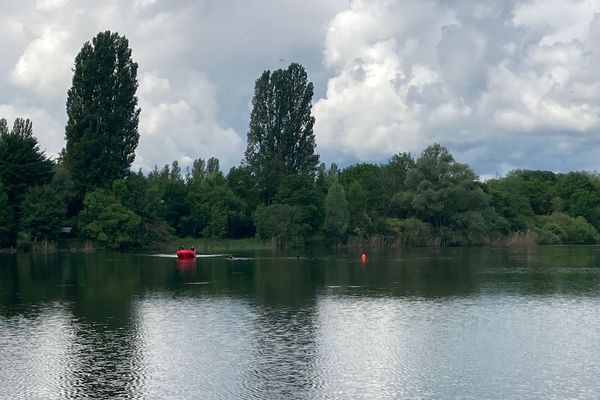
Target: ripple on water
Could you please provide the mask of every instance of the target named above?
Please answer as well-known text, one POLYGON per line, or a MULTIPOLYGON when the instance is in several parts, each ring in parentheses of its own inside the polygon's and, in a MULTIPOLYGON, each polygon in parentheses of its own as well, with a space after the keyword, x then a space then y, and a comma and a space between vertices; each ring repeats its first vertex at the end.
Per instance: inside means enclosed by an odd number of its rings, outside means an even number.
MULTIPOLYGON (((149 398, 255 399, 272 398, 377 398, 472 398, 505 399, 600 398, 600 384, 597 378, 600 343, 597 336, 600 328, 597 270, 593 267, 545 270, 514 265, 504 268, 486 267, 469 269, 466 265, 388 263, 387 267, 372 262, 365 268, 332 260, 322 264, 298 263, 280 258, 266 266, 258 261, 241 276, 224 260, 208 262, 185 278, 201 287, 184 287, 172 261, 144 258, 142 267, 123 265, 113 269, 76 269, 82 275, 115 273, 110 285, 99 278, 85 280, 81 290, 56 287, 67 280, 51 279, 46 287, 26 281, 43 280, 50 270, 30 270, 28 266, 19 272, 22 285, 14 288, 0 315, 0 398, 14 399, 149 398), (69 298, 71 302, 51 300, 69 298)), ((0 287, 14 284, 6 280, 0 287)))

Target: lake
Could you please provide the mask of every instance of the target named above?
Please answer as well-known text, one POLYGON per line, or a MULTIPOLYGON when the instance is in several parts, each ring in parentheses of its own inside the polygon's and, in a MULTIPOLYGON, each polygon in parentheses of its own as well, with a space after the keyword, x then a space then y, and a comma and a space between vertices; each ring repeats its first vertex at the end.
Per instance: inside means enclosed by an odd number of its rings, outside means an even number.
POLYGON ((199 258, 195 264, 179 265, 173 257, 143 254, 0 254, 0 399, 134 398, 145 399, 523 399, 600 399, 600 247, 562 247, 417 249, 368 253, 367 263, 361 263, 359 252, 297 253, 245 252, 233 261, 222 255, 199 258))

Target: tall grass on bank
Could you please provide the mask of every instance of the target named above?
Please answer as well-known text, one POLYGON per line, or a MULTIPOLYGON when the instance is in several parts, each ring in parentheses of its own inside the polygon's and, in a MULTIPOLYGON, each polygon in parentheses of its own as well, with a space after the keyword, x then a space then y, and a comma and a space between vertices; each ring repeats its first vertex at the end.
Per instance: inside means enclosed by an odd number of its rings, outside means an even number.
MULTIPOLYGON (((157 251, 169 253, 174 252, 181 246, 188 248, 194 246, 199 253, 216 252, 250 251, 257 250, 271 250, 284 247, 275 240, 264 241, 256 238, 232 239, 207 239, 186 237, 188 238, 176 238, 142 249, 149 251, 157 251)), ((369 237, 363 237, 353 236, 349 237, 346 243, 336 242, 329 247, 354 249, 361 248, 401 248, 420 247, 441 248, 449 245, 441 236, 426 236, 411 237, 410 234, 390 235, 377 234, 369 237)), ((63 240, 59 242, 41 241, 32 242, 27 248, 22 248, 18 251, 30 251, 34 253, 54 253, 60 251, 91 253, 97 250, 91 241, 63 240)), ((512 232, 507 235, 481 238, 479 243, 474 243, 471 245, 503 247, 535 245, 539 243, 539 234, 531 229, 523 232, 512 232)), ((306 243, 307 246, 324 245, 326 238, 320 237, 318 243, 306 243)), ((2 252, 16 252, 18 249, 2 249, 2 252)), ((460 245, 469 245, 467 242, 460 245)), ((140 251, 139 247, 135 251, 140 251)))
POLYGON ((31 251, 34 253, 55 253, 58 251, 58 247, 57 242, 50 241, 46 240, 41 240, 43 241, 35 241, 31 243, 31 251))
POLYGON ((516 246, 520 246, 535 245, 539 243, 539 236, 536 232, 531 230, 520 232, 512 232, 507 235, 495 238, 491 238, 489 241, 489 245, 496 246, 503 246, 507 247, 516 246))
MULTIPOLYGON (((439 236, 432 236, 415 240, 408 235, 387 236, 379 234, 364 238, 353 236, 349 238, 346 247, 349 248, 380 248, 384 247, 393 248, 420 247, 441 248, 449 245, 445 239, 439 236)), ((481 242, 472 244, 479 246, 483 245, 500 246, 520 246, 537 245, 539 236, 535 231, 528 230, 521 232, 512 232, 507 235, 495 237, 489 237, 481 238, 481 242)))

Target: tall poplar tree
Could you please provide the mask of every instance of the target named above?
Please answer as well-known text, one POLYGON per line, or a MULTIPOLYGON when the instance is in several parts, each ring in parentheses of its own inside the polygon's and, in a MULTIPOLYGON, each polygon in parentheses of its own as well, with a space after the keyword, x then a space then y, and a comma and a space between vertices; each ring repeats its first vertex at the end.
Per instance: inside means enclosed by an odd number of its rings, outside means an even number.
POLYGON ((246 161, 252 172, 256 177, 263 202, 270 204, 283 177, 294 174, 298 174, 314 176, 319 158, 315 153, 315 139, 313 131, 314 118, 311 114, 311 102, 313 94, 313 84, 309 81, 305 70, 300 64, 292 63, 286 70, 280 69, 273 72, 265 71, 255 83, 255 91, 252 103, 253 107, 247 139, 247 148, 245 154, 246 161))
POLYGON ((66 142, 65 163, 72 175, 80 198, 88 191, 98 187, 108 187, 113 180, 125 177, 135 156, 134 152, 139 141, 138 124, 140 111, 136 94, 138 64, 132 61, 128 40, 117 33, 107 31, 99 33, 91 42, 86 42, 76 57, 72 86, 68 92, 67 105, 68 120, 65 134, 66 142))

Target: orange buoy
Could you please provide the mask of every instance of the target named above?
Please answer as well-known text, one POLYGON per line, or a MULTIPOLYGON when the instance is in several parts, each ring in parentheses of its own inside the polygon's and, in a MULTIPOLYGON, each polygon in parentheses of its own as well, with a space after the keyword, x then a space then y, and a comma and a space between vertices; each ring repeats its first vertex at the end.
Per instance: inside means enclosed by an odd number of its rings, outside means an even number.
POLYGON ((367 255, 364 253, 362 253, 361 256, 361 262, 365 263, 367 260, 367 255))

